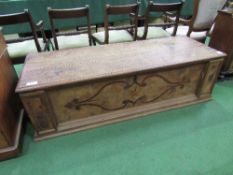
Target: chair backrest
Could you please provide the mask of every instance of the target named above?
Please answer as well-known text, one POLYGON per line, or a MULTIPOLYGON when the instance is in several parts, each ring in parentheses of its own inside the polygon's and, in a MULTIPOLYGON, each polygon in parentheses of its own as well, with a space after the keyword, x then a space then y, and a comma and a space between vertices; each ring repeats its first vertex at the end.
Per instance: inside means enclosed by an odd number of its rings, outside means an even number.
POLYGON ((51 28, 52 34, 54 41, 56 51, 57 50, 59 50, 58 42, 57 40, 57 36, 62 35, 72 35, 84 33, 87 33, 89 38, 89 45, 91 45, 91 32, 90 21, 89 6, 87 5, 84 7, 77 8, 63 9, 50 9, 52 8, 48 7, 48 12, 51 28), (53 21, 60 19, 71 19, 74 18, 85 18, 87 23, 87 30, 67 33, 63 34, 58 34, 60 33, 56 32, 55 22, 53 21))
MULTIPOLYGON (((24 23, 28 23, 30 26, 34 41, 35 41, 36 49, 37 47, 38 52, 41 52, 42 50, 39 43, 36 31, 35 25, 34 23, 31 15, 27 9, 25 9, 24 12, 19 13, 15 13, 11 14, 0 15, 0 26, 9 25, 24 23)), ((19 41, 23 41, 25 39, 23 38, 19 38, 21 39, 14 40, 15 42, 19 41)), ((28 38, 24 38, 26 39, 28 39, 28 38)))
POLYGON ((211 27, 217 15, 218 10, 222 9, 226 3, 228 1, 226 0, 195 0, 194 3, 194 8, 193 15, 191 21, 191 26, 193 31, 209 30, 211 27))
POLYGON ((149 25, 150 26, 154 26, 166 28, 167 27, 174 26, 174 30, 173 31, 172 36, 175 36, 176 34, 179 22, 180 13, 182 8, 183 3, 182 1, 175 3, 155 3, 152 1, 150 1, 147 7, 146 13, 145 16, 145 26, 144 33, 142 39, 146 39, 147 34, 149 25), (149 22, 151 15, 152 12, 158 12, 162 13, 166 15, 166 13, 171 13, 171 11, 174 16, 175 14, 175 22, 167 22, 166 19, 164 23, 156 24, 149 24, 149 22))
POLYGON ((123 30, 121 29, 130 30, 132 33, 133 31, 133 40, 135 41, 137 37, 138 16, 139 6, 139 4, 118 5, 111 5, 107 4, 105 7, 104 25, 105 33, 105 44, 108 44, 109 42, 109 30, 123 30), (130 18, 130 15, 133 19, 131 24, 126 26, 119 26, 117 27, 109 26, 109 16, 111 16, 112 15, 129 15, 130 18))

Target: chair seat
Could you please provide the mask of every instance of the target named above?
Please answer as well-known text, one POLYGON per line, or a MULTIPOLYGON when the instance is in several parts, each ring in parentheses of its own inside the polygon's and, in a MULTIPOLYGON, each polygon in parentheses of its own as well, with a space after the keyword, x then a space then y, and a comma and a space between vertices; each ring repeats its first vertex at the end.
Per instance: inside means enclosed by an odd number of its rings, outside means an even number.
MULTIPOLYGON (((124 30, 110 30, 109 33, 109 43, 113 43, 128 42, 133 41, 133 37, 132 36, 128 31, 124 30)), ((99 42, 104 43, 105 39, 105 33, 103 30, 102 32, 98 32, 93 34, 93 37, 97 39, 99 42)))
MULTIPOLYGON (((85 47, 89 46, 89 41, 88 34, 81 34, 79 35, 62 36, 58 36, 57 39, 59 49, 78 48, 81 47, 85 47)), ((54 42, 52 39, 52 43, 54 46, 54 42)))
MULTIPOLYGON (((15 43, 11 43, 7 44, 7 50, 11 59, 15 59, 25 57, 30 53, 34 53, 38 52, 34 41, 32 38, 32 40, 28 40, 20 42, 15 43)), ((45 43, 44 43, 42 38, 39 38, 38 40, 41 47, 42 48, 46 47, 45 46, 45 43)))
MULTIPOLYGON (((205 31, 201 32, 192 32, 190 36, 190 38, 197 40, 201 40, 205 39, 207 32, 205 31)), ((176 36, 186 36, 188 32, 189 28, 189 26, 179 26, 177 30, 176 36)), ((171 34, 172 34, 172 33, 174 29, 174 27, 169 27, 171 28, 167 28, 166 31, 171 34)))
MULTIPOLYGON (((160 38, 165 37, 169 37, 170 35, 168 32, 159 27, 148 27, 147 37, 146 39, 160 38)), ((142 37, 144 32, 144 27, 138 27, 137 37, 138 35, 138 37, 142 37)))
POLYGON ((20 77, 21 74, 24 66, 24 64, 16 64, 15 63, 14 68, 18 77, 20 77))

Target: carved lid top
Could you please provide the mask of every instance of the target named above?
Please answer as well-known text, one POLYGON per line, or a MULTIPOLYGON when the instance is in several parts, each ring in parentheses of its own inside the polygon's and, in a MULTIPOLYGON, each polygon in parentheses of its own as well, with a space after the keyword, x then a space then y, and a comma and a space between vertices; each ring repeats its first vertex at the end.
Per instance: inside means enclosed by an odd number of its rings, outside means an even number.
POLYGON ((140 72, 150 71, 167 67, 193 63, 196 62, 204 61, 225 56, 225 54, 216 50, 210 48, 198 42, 186 37, 170 37, 166 38, 132 42, 128 43, 112 44, 100 46, 71 49, 33 54, 28 55, 26 60, 25 65, 16 89, 16 92, 23 92, 54 87, 68 84, 79 83, 99 79, 107 78, 140 72))

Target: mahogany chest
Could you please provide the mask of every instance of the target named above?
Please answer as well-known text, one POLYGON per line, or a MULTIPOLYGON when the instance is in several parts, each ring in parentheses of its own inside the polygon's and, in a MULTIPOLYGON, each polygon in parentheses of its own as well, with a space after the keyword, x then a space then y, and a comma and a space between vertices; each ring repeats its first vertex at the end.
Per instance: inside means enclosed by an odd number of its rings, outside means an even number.
POLYGON ((223 52, 227 53, 227 57, 225 58, 221 72, 223 75, 226 74, 232 74, 233 72, 233 9, 231 10, 219 11, 218 15, 216 19, 215 25, 211 38, 210 43, 210 47, 217 49, 223 52))
POLYGON ((23 111, 21 111, 21 107, 19 98, 15 91, 16 86, 18 78, 9 58, 4 39, 0 28, 0 160, 1 160, 17 156, 20 150, 20 143, 21 130, 23 118, 23 111))

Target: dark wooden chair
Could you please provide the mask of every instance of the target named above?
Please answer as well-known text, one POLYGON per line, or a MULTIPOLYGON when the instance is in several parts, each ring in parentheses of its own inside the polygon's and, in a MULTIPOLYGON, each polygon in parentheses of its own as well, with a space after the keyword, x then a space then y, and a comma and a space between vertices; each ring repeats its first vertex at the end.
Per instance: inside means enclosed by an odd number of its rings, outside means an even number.
POLYGON ((139 4, 119 5, 114 5, 114 6, 107 4, 105 7, 104 26, 104 31, 95 33, 93 35, 94 41, 99 43, 100 44, 105 44, 114 43, 125 42, 134 41, 136 40, 137 32, 138 18, 139 4), (109 17, 115 15, 128 15, 132 22, 126 25, 122 26, 113 26, 109 25, 109 17), (135 14, 132 18, 131 14, 135 14))
POLYGON ((173 36, 175 36, 179 22, 180 13, 182 8, 183 2, 171 3, 155 3, 152 1, 150 1, 147 7, 147 9, 144 17, 141 17, 141 19, 144 19, 144 27, 139 27, 138 30, 138 39, 149 39, 165 37, 169 36, 171 35, 167 32, 164 29, 168 27, 174 26, 173 32, 171 34, 173 36), (174 22, 170 22, 165 19, 163 23, 150 24, 150 20, 153 12, 156 12, 161 13, 165 15, 172 12, 174 15, 175 13, 175 20, 174 22))
POLYGON ((13 63, 14 64, 23 63, 25 58, 27 54, 34 52, 38 52, 45 51, 47 48, 47 42, 43 29, 43 21, 39 21, 36 25, 33 21, 32 17, 27 9, 24 12, 11 14, 0 15, 0 26, 25 23, 29 24, 29 25, 31 29, 32 36, 26 37, 20 37, 15 39, 7 40, 6 39, 8 53, 13 63), (37 32, 41 32, 41 34, 43 38, 38 38, 37 32))
MULTIPOLYGON (((178 27, 176 35, 181 36, 187 36, 199 41, 204 41, 208 32, 213 24, 215 19, 217 15, 218 10, 222 9, 226 3, 228 1, 226 0, 209 0, 211 1, 203 0, 194 0, 194 5, 193 14, 191 18, 189 20, 181 18, 179 20, 182 25, 178 27)), ((171 14, 170 16, 168 13, 168 17, 169 21, 174 21, 174 19, 171 14)), ((169 32, 170 33, 174 32, 172 27, 165 30, 169 32)))
POLYGON ((91 46, 92 44, 91 31, 90 20, 89 11, 89 7, 87 6, 85 7, 78 8, 62 9, 54 9, 48 8, 48 13, 51 26, 51 29, 53 38, 52 43, 56 50, 62 49, 73 48, 91 46), (60 20, 71 19, 74 18, 85 18, 87 23, 87 27, 85 27, 85 29, 77 31, 78 30, 71 32, 60 32, 56 32, 55 21, 56 20, 60 20))

